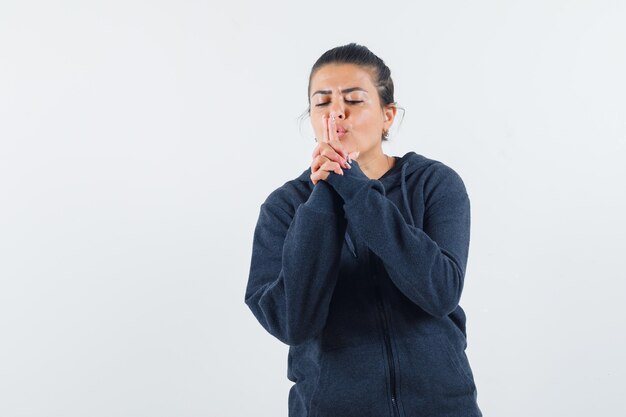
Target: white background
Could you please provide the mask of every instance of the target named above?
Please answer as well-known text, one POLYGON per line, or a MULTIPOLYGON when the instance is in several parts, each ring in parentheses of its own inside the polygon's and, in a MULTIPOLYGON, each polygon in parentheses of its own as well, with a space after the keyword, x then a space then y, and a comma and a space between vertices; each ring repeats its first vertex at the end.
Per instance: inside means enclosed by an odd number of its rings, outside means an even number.
POLYGON ((468 354, 478 388, 478 402, 486 417, 625 416, 624 258, 626 225, 626 3, 620 0, 558 1, 281 2, 151 1, 1 1, 0 10, 0 416, 286 416, 289 382, 286 376, 288 347, 265 332, 244 303, 253 232, 260 204, 270 192, 307 169, 314 144, 309 119, 297 119, 307 107, 306 90, 310 67, 325 50, 351 42, 363 44, 381 57, 392 70, 398 104, 406 110, 400 129, 394 127, 384 152, 400 157, 410 150, 445 163, 462 175, 472 202, 472 236, 462 305, 467 314, 468 354))

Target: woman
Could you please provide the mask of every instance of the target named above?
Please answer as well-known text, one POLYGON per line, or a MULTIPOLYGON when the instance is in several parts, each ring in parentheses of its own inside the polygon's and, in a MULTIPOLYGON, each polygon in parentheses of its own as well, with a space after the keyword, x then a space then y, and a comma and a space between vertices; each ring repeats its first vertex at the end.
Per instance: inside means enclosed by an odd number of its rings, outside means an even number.
POLYGON ((476 387, 466 352, 466 316, 459 303, 463 286, 470 239, 470 202, 463 181, 454 170, 440 162, 410 151, 402 157, 385 155, 381 147, 396 114, 390 71, 383 61, 366 48, 353 43, 326 51, 313 66, 308 82, 309 112, 317 141, 310 168, 272 192, 262 204, 254 235, 250 273, 244 300, 264 329, 289 346, 288 378, 295 383, 288 392, 289 416, 332 417, 431 416, 480 417, 476 387))

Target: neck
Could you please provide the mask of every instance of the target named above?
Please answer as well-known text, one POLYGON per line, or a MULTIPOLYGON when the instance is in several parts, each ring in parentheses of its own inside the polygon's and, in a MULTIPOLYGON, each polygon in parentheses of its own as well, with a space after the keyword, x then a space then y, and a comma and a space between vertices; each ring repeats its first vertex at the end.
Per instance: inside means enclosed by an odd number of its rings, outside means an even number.
POLYGON ((395 159, 383 153, 382 149, 377 149, 377 151, 370 154, 364 154, 360 155, 357 161, 361 169, 366 176, 371 179, 377 179, 381 177, 390 169, 392 168, 395 163, 395 159))

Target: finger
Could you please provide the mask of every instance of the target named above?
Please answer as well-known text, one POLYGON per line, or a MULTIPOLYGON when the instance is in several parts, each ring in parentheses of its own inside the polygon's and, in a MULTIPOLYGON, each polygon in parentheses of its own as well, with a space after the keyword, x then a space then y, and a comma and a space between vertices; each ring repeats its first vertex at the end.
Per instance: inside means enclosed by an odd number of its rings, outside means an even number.
POLYGON ((324 164, 328 162, 334 162, 331 160, 323 155, 319 155, 312 161, 311 166, 311 170, 312 172, 316 172, 321 169, 324 164))
POLYGON ((325 143, 329 143, 328 128, 328 118, 326 115, 322 115, 323 129, 323 137, 322 141, 325 143))
POLYGON ((323 179, 324 173, 324 171, 317 171, 317 172, 310 175, 311 181, 312 181, 314 185, 319 181, 323 179))
POLYGON ((332 172, 334 172, 339 175, 343 175, 343 171, 340 166, 339 163, 332 161, 328 160, 321 165, 320 170, 332 172))
POLYGON ((331 160, 338 162, 343 168, 350 169, 350 166, 345 159, 342 158, 340 154, 339 154, 328 144, 323 144, 320 147, 320 154, 326 157, 331 160))
POLYGON ((326 171, 331 171, 336 173, 339 175, 343 175, 343 172, 339 163, 330 160, 323 156, 319 156, 311 163, 311 169, 312 175, 324 175, 323 172, 326 171))
POLYGON ((330 145, 345 159, 347 159, 348 155, 336 132, 336 124, 333 116, 330 120, 328 132, 329 140, 330 145))
POLYGON ((336 126, 334 113, 331 113, 328 120, 328 132, 329 142, 333 142, 337 140, 339 140, 336 131, 336 126))
POLYGON ((319 155, 315 158, 314 158, 311 164, 311 171, 314 173, 319 170, 322 164, 328 160, 325 156, 319 155))
POLYGON ((344 175, 343 172, 337 163, 331 161, 327 161, 320 169, 310 175, 310 178, 314 185, 321 180, 325 180, 328 178, 329 172, 334 172, 339 175, 344 175))

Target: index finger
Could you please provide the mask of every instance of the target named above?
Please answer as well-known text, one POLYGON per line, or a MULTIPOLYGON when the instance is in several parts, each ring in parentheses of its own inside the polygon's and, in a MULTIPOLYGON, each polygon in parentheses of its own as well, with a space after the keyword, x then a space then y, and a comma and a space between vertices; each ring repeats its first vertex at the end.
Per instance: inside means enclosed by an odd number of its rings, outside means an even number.
POLYGON ((344 159, 348 160, 348 154, 342 143, 339 139, 336 131, 336 127, 334 115, 332 115, 329 123, 328 130, 329 142, 335 151, 339 152, 344 159))
POLYGON ((323 131, 323 136, 322 141, 326 143, 329 143, 330 141, 328 133, 328 129, 329 119, 326 115, 322 115, 322 120, 324 128, 323 131))

